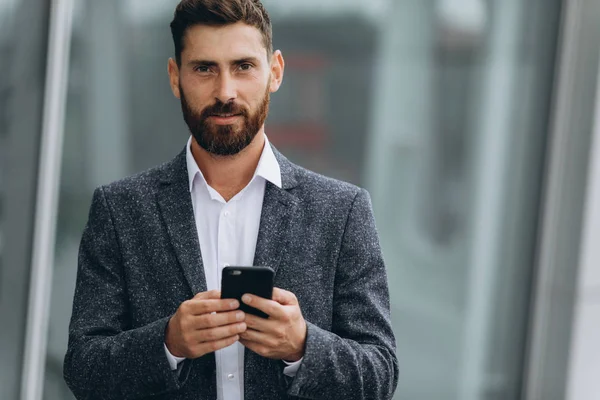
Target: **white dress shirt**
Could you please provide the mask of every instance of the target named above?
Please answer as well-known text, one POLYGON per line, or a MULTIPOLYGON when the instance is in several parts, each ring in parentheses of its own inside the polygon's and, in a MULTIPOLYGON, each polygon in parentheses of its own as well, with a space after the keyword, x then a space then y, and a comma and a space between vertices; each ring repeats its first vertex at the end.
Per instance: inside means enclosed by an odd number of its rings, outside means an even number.
MULTIPOLYGON (((227 266, 252 266, 254 258, 266 183, 268 181, 281 188, 281 173, 279 164, 265 135, 265 144, 255 174, 248 185, 228 202, 215 190, 207 184, 191 153, 191 136, 188 141, 186 156, 190 192, 208 291, 221 289, 221 270, 227 266)), ((218 400, 244 400, 244 347, 238 342, 228 347, 215 352, 216 366, 217 396, 218 400)), ((295 376, 302 360, 292 363, 286 363, 283 373, 291 377, 295 376)), ((173 356, 165 346, 165 352, 172 370, 177 369, 177 365, 186 359, 173 356)))

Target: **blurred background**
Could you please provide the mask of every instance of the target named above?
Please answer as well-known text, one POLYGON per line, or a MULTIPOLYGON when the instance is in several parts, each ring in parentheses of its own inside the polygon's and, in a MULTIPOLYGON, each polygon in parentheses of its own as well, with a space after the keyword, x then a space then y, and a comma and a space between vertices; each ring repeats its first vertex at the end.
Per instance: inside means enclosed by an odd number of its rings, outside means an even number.
MULTIPOLYGON (((397 338, 400 379, 395 400, 599 400, 600 396, 600 255, 596 242, 600 236, 600 108, 597 103, 600 39, 600 3, 596 0, 263 0, 273 22, 275 48, 281 49, 287 62, 284 85, 273 97, 266 132, 272 142, 293 161, 313 170, 365 187, 371 194, 389 275, 393 324, 397 338)), ((189 135, 167 80, 167 59, 174 55, 169 26, 177 0, 0 0, 0 339, 0 399, 73 399, 62 378, 62 367, 75 282, 78 246, 95 187, 170 160, 183 148, 189 135)))

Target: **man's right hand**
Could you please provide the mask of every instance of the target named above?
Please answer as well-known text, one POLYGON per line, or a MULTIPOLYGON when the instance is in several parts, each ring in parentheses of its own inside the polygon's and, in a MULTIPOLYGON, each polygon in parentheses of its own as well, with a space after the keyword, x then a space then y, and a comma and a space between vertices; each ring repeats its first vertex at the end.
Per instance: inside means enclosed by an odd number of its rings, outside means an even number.
POLYGON ((220 299, 220 291, 214 290, 206 292, 199 293, 193 298, 182 303, 174 315, 169 321, 165 336, 165 343, 170 353, 177 357, 184 357, 190 359, 194 359, 229 346, 239 340, 239 334, 246 331, 245 314, 238 310, 239 304, 238 300, 220 299))

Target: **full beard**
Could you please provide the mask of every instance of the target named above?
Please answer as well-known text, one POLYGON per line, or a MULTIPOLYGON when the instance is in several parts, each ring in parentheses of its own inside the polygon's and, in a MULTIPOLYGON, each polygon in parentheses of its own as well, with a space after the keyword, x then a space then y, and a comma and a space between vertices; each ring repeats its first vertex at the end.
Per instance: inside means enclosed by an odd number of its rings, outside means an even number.
POLYGON ((255 113, 251 114, 247 109, 233 102, 223 103, 218 100, 214 105, 206 107, 199 113, 190 106, 185 97, 183 90, 180 85, 181 105, 184 119, 193 137, 200 146, 209 153, 218 156, 233 156, 245 149, 253 140, 263 125, 268 115, 270 98, 270 91, 268 86, 262 101, 255 113), (209 117, 218 114, 233 114, 242 116, 242 122, 229 125, 217 125, 210 122, 209 117))

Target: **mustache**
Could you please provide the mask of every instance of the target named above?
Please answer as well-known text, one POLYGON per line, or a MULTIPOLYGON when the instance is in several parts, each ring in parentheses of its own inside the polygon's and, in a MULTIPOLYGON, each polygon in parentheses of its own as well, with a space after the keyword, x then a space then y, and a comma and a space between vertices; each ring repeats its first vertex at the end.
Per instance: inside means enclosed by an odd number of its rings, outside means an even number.
POLYGON ((200 116, 204 119, 214 115, 226 114, 230 114, 246 116, 248 115, 246 108, 240 105, 233 102, 224 103, 217 100, 217 102, 213 105, 205 107, 200 116))

